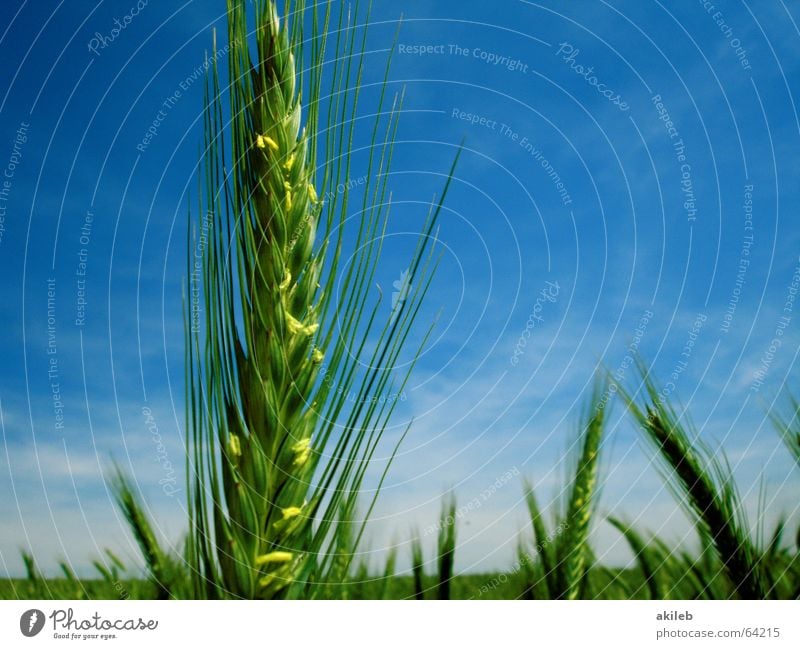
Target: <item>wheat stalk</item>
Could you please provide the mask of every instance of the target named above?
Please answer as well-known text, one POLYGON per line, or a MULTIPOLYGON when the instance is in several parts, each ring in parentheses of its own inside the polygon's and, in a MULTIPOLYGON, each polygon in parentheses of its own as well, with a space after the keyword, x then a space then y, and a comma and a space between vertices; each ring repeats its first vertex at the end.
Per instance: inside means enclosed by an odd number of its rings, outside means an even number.
MULTIPOLYGON (((161 547, 153 530, 145 510, 135 490, 123 473, 119 468, 115 466, 115 472, 111 479, 112 489, 118 505, 126 519, 143 556, 150 580, 155 586, 158 599, 167 598, 177 593, 179 586, 171 574, 172 560, 161 547)), ((119 568, 124 569, 121 563, 112 560, 112 563, 117 563, 119 568)), ((95 562, 96 567, 101 565, 95 562)), ((108 579, 113 582, 113 578, 108 579)))
POLYGON ((437 599, 444 600, 449 600, 451 596, 451 590, 454 571, 454 559, 456 543, 456 501, 454 495, 451 494, 443 500, 439 524, 439 529, 437 546, 438 550, 438 576, 437 599))
POLYGON ((770 411, 769 415, 775 427, 781 436, 796 462, 800 467, 800 404, 790 393, 788 397, 790 412, 788 416, 779 411, 770 411))
POLYGON ((587 553, 589 549, 588 541, 591 518, 595 506, 600 447, 602 442, 606 408, 600 405, 601 396, 606 392, 604 383, 598 381, 595 385, 593 394, 584 417, 581 451, 576 464, 570 497, 564 522, 566 528, 558 542, 561 559, 559 596, 565 599, 575 599, 579 597, 584 573, 587 569, 587 553))
POLYGON ((524 484, 525 496, 537 551, 538 559, 542 566, 543 578, 540 585, 544 591, 544 599, 554 597, 559 588, 556 564, 556 555, 552 541, 548 534, 545 522, 532 484, 526 480, 524 484))
MULTIPOLYGON (((204 214, 210 233, 202 267, 204 331, 191 337, 188 357, 190 448, 190 533, 188 558, 196 592, 211 597, 264 598, 317 595, 334 575, 342 575, 340 538, 353 515, 361 482, 397 401, 385 397, 403 388, 413 365, 397 380, 392 369, 408 338, 435 266, 431 253, 432 230, 442 203, 432 205, 422 237, 409 265, 410 292, 391 320, 380 326, 378 304, 368 306, 388 214, 386 185, 399 104, 394 105, 378 146, 380 116, 373 127, 363 208, 352 232, 348 222, 348 190, 325 203, 326 188, 348 174, 364 51, 351 24, 360 17, 340 8, 325 129, 321 127, 322 70, 329 26, 337 14, 329 1, 322 12, 295 1, 292 19, 280 19, 273 0, 256 1, 254 30, 258 54, 253 58, 248 47, 247 2, 228 0, 229 41, 233 44, 228 73, 231 123, 226 125, 218 69, 213 65, 208 85, 204 214), (347 245, 352 245, 352 261, 345 273, 338 272, 347 245), (301 87, 306 90, 306 115, 301 104, 301 87), (313 32, 307 39, 302 30, 310 23, 313 32), (309 66, 304 80, 301 60, 309 66), (316 159, 323 145, 325 160, 316 159), (372 351, 366 344, 378 338, 372 351)), ((362 522, 352 535, 351 558, 377 496, 376 489, 362 522)), ((384 91, 376 111, 381 114, 384 91)))
POLYGON ((394 579, 396 574, 397 548, 394 544, 387 552, 385 565, 383 573, 381 577, 378 581, 378 587, 375 599, 388 599, 391 583, 394 579))
POLYGON ((422 544, 418 534, 411 540, 412 569, 414 589, 414 598, 418 600, 425 600, 424 575, 424 558, 422 544))
POLYGON ((674 411, 659 395, 659 391, 649 378, 646 372, 642 370, 643 382, 650 401, 641 408, 623 391, 629 408, 649 441, 656 449, 669 471, 668 481, 684 506, 694 519, 700 532, 713 546, 737 594, 744 599, 763 599, 766 593, 758 552, 750 537, 730 473, 711 453, 698 443, 692 444, 674 411))
POLYGON ((608 517, 609 522, 625 537, 636 560, 644 580, 644 584, 647 588, 651 599, 656 600, 665 599, 667 595, 667 589, 659 569, 665 561, 657 550, 651 546, 629 525, 614 517, 608 517))

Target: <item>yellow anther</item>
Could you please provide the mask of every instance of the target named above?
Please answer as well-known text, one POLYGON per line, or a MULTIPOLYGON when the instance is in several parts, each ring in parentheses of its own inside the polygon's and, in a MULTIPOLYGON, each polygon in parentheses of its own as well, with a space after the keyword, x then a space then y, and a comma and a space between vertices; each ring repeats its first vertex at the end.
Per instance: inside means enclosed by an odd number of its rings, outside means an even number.
POLYGON ((314 323, 308 325, 304 325, 290 314, 287 312, 287 326, 290 333, 295 334, 300 334, 308 336, 313 335, 317 330, 320 324, 314 323))
POLYGON ((305 438, 295 443, 290 449, 296 454, 293 463, 294 466, 302 467, 308 460, 310 456, 311 450, 310 446, 311 442, 311 438, 305 438))
POLYGON ((236 434, 230 432, 228 443, 228 448, 229 454, 235 457, 241 456, 241 446, 239 438, 236 434))
POLYGON ((260 149, 264 149, 268 147, 274 151, 277 151, 279 147, 275 140, 268 136, 259 134, 256 138, 256 147, 260 149))
POLYGON ((262 565, 268 563, 285 563, 290 561, 294 558, 292 552, 282 551, 275 551, 256 557, 256 565, 262 565))
POLYGON ((308 460, 310 456, 310 449, 306 449, 306 450, 297 455, 293 461, 293 465, 300 467, 304 466, 308 460))
POLYGON ((288 520, 297 516, 301 514, 303 508, 295 506, 290 506, 281 510, 283 520, 288 520))

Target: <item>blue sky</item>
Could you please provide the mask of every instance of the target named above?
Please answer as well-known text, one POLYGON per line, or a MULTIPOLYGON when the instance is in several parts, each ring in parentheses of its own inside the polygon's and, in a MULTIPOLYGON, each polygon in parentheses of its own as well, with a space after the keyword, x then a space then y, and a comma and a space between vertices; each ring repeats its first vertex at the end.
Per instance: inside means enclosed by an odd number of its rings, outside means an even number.
MULTIPOLYGON (((788 303, 800 255, 797 224, 799 3, 693 2, 528 2, 505 0, 489 8, 482 2, 376 2, 365 83, 378 82, 400 14, 404 18, 390 76, 390 91, 406 93, 390 184, 394 205, 379 280, 385 292, 401 277, 428 201, 439 190, 461 138, 466 146, 439 226, 444 258, 421 319, 442 316, 385 440, 388 450, 412 417, 415 422, 391 472, 368 536, 375 562, 391 543, 401 544, 401 566, 407 565, 409 529, 434 524, 441 494, 452 487, 462 504, 479 502, 460 518, 459 571, 509 567, 518 532, 525 527, 521 477, 530 478, 545 501, 558 497, 566 470, 564 463, 595 369, 601 362, 635 388, 635 373, 625 357, 635 343, 676 402, 688 408, 701 438, 726 452, 748 507, 754 515, 762 485, 770 523, 782 512, 797 520, 800 476, 764 414, 787 387, 797 390, 798 306, 788 303)), ((187 208, 196 195, 196 166, 202 135, 202 65, 215 25, 224 32, 223 2, 147 3, 134 16, 135 0, 50 6, 9 1, 1 6, 0 165, 9 174, 0 180, 0 271, 2 275, 0 381, 4 466, 0 474, 0 573, 20 573, 19 547, 30 547, 45 569, 64 556, 80 570, 106 546, 132 558, 136 551, 102 478, 113 456, 134 475, 166 540, 180 538, 183 515, 183 342, 181 306, 187 208), (116 19, 126 26, 113 37, 116 19)), ((621 515, 676 542, 693 540, 651 457, 617 403, 605 451, 601 512, 621 515)), ((601 521, 594 532, 599 554, 611 563, 628 560, 623 542, 601 521)), ((376 109, 375 87, 367 85, 359 111, 367 119, 376 109)), ((369 118, 355 144, 367 143, 369 118)), ((352 179, 366 172, 357 156, 352 179)))

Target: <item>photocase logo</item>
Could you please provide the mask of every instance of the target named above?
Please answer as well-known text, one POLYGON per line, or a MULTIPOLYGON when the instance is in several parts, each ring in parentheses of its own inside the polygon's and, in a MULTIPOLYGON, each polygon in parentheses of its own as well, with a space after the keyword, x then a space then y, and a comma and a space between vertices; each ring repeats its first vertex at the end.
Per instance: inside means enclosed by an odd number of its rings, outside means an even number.
POLYGON ((408 295, 410 288, 409 269, 405 269, 401 274, 399 278, 393 282, 393 287, 395 290, 392 294, 392 302, 391 307, 392 309, 390 322, 393 323, 402 307, 408 295))
POLYGON ((22 613, 20 620, 20 629, 23 635, 27 637, 32 637, 37 635, 42 629, 45 623, 45 615, 41 610, 35 609, 31 609, 22 613))

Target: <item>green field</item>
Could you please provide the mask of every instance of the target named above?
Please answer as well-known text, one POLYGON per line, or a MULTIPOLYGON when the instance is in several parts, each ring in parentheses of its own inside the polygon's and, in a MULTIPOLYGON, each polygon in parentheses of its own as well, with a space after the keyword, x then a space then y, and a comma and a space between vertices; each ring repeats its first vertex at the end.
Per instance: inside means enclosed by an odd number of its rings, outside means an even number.
MULTIPOLYGON (((47 579, 35 584, 26 579, 0 580, 0 599, 76 599, 80 600, 157 599, 159 595, 158 588, 146 580, 125 579, 113 584, 100 578, 72 581, 65 579, 47 579)), ((451 581, 450 600, 494 600, 535 599, 535 592, 521 575, 513 573, 488 573, 456 576, 451 581)), ((408 574, 388 578, 376 577, 350 583, 339 592, 338 599, 367 600, 437 599, 438 577, 424 575, 422 598, 417 595, 414 578, 408 574)), ((596 570, 590 576, 591 587, 585 599, 649 599, 650 591, 641 572, 635 569, 596 570)), ((676 590, 671 597, 684 598, 699 595, 688 588, 684 591, 676 590)))

